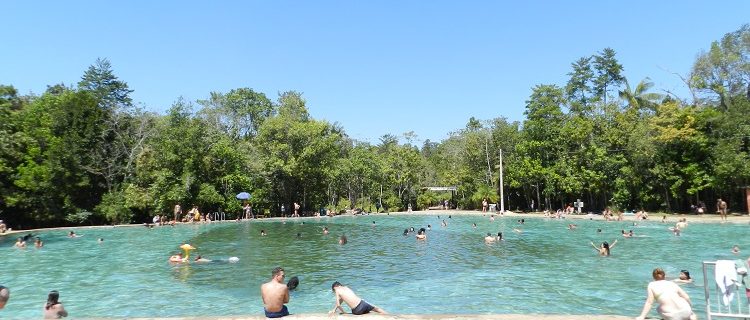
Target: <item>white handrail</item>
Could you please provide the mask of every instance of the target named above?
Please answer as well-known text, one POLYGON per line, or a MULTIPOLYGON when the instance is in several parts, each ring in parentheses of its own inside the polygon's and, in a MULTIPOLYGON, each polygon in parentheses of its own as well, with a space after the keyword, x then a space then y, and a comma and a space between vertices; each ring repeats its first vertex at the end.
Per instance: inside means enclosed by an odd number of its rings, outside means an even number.
POLYGON ((715 292, 717 293, 717 308, 718 312, 712 312, 710 297, 709 283, 709 279, 715 279, 716 261, 703 261, 702 267, 703 269, 703 274, 704 290, 706 310, 706 319, 711 320, 712 316, 729 318, 750 319, 750 310, 743 311, 742 302, 744 295, 744 287, 734 284, 736 292, 736 312, 733 310, 731 301, 728 306, 723 306, 719 292, 718 284, 714 283, 715 292), (713 277, 709 278, 708 275, 708 266, 713 266, 713 277), (724 308, 727 312, 722 312, 724 308))

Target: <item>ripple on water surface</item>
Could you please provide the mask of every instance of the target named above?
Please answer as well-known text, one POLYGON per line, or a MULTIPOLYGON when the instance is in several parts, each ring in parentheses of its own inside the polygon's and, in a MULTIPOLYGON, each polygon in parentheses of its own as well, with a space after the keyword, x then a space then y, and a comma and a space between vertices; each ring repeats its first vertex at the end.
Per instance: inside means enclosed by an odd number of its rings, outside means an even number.
MULTIPOLYGON (((747 238, 746 225, 693 224, 679 237, 674 237, 660 222, 648 222, 635 226, 630 222, 576 221, 577 230, 567 230, 569 221, 527 217, 523 226, 514 218, 497 218, 493 223, 483 216, 459 216, 447 219, 448 227, 441 227, 437 216, 366 216, 278 221, 274 220, 149 228, 140 227, 79 229, 80 238, 68 239, 66 229, 40 232, 46 244, 42 249, 14 249, 12 238, 0 238, 0 258, 4 262, 0 282, 13 290, 12 302, 3 310, 3 318, 37 318, 49 290, 59 290, 67 309, 76 317, 149 317, 262 314, 259 285, 269 279, 272 267, 283 266, 288 277, 299 275, 302 284, 291 296, 290 310, 294 313, 322 313, 333 307, 330 284, 336 280, 350 286, 365 299, 395 313, 484 313, 637 314, 641 308, 652 269, 658 266, 665 269, 669 277, 675 277, 680 269, 690 269, 697 283, 702 284, 701 260, 736 259, 728 253, 734 239, 747 238), (171 265, 165 261, 186 241, 198 248, 191 256, 199 254, 217 262, 204 264, 171 265), (610 257, 599 257, 590 244, 619 239, 610 257), (403 229, 424 227, 433 225, 426 241, 417 241, 412 234, 402 236, 403 229), (487 232, 503 232, 505 241, 489 244, 482 242, 487 232), (638 238, 625 239, 620 236, 621 229, 633 229, 638 238), (338 245, 338 237, 345 233, 350 242, 345 246, 338 245), (225 262, 232 256, 240 257, 238 264, 225 262), (330 229, 330 235, 322 235, 324 225, 330 229), (106 238, 103 244, 96 243, 99 237, 106 238), (260 236, 260 230, 265 230, 269 236, 260 236)), ((703 312, 703 290, 699 285, 685 286, 698 312, 703 312)))

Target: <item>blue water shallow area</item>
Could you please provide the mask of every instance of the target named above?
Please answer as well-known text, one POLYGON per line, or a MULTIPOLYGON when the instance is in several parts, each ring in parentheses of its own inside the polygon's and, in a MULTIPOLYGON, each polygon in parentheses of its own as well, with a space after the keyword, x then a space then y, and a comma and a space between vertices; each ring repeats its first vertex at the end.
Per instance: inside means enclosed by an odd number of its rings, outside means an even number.
POLYGON ((333 307, 332 282, 339 281, 353 288, 360 296, 392 313, 409 314, 450 314, 521 313, 638 315, 643 303, 653 267, 664 267, 669 278, 676 277, 680 269, 690 270, 697 284, 683 286, 691 297, 697 314, 704 313, 701 261, 708 260, 748 258, 730 253, 732 244, 749 249, 749 225, 693 223, 678 238, 666 229, 669 225, 655 221, 642 223, 577 220, 556 220, 528 216, 522 226, 516 217, 499 217, 493 222, 486 216, 399 216, 394 215, 254 221, 154 227, 128 227, 77 229, 80 238, 67 238, 68 229, 39 232, 46 245, 42 248, 13 249, 14 237, 0 238, 0 283, 12 289, 11 301, 0 313, 0 317, 15 319, 39 318, 49 290, 60 290, 62 301, 73 317, 150 317, 256 315, 263 314, 258 286, 269 280, 272 268, 283 266, 288 277, 296 275, 302 280, 299 289, 292 292, 289 308, 292 313, 324 313, 333 307), (171 265, 166 261, 185 241, 198 248, 194 253, 219 261, 215 263, 171 265), (610 257, 599 257, 589 243, 615 240, 619 240, 610 257), (420 227, 432 226, 426 241, 416 241, 413 234, 401 235, 406 227, 420 227), (487 232, 503 232, 506 241, 487 245, 482 241, 487 232), (620 236, 621 229, 634 230, 636 237, 627 239, 620 236), (350 241, 342 247, 336 240, 344 233, 350 241), (227 263, 227 259, 234 256, 240 259, 238 263, 227 263), (568 223, 577 223, 578 229, 568 230, 568 223), (331 234, 323 235, 323 226, 330 228, 331 234), (269 236, 261 237, 260 230, 266 230, 269 236), (443 219, 447 220, 448 227, 440 227, 443 219))

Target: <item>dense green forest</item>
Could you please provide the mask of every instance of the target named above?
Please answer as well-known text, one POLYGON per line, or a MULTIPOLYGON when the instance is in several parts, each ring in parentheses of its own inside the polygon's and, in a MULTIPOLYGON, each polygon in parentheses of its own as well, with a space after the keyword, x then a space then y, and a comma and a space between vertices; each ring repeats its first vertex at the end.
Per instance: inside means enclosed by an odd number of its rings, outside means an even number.
POLYGON ((192 102, 179 98, 165 114, 157 114, 132 102, 128 84, 116 76, 108 59, 100 59, 87 69, 76 86, 52 85, 41 95, 20 95, 12 85, 0 85, 0 216, 13 228, 67 225, 142 222, 157 213, 170 213, 174 204, 197 205, 204 211, 239 212, 241 203, 234 198, 238 192, 249 191, 254 208, 277 216, 283 203, 288 212, 293 202, 299 202, 304 210, 363 208, 367 210, 403 210, 409 205, 422 209, 449 198, 454 206, 470 210, 481 205, 483 197, 498 203, 500 149, 503 161, 506 209, 519 210, 560 208, 578 198, 586 203, 585 211, 646 209, 650 211, 687 212, 702 201, 711 213, 717 197, 726 199, 733 211, 745 211, 743 187, 750 183, 750 27, 746 25, 711 44, 709 51, 698 54, 691 70, 685 75, 675 75, 690 89, 688 98, 654 88, 649 79, 627 80, 614 50, 607 48, 572 62, 567 83, 536 85, 525 104, 524 122, 510 122, 502 117, 487 120, 469 119, 463 129, 451 133, 445 141, 416 144, 414 132, 383 136, 376 145, 349 138, 340 125, 309 117, 304 97, 298 92, 286 90, 273 99, 248 87, 209 93, 205 99, 192 102), (424 190, 428 186, 457 186, 455 195, 424 190))

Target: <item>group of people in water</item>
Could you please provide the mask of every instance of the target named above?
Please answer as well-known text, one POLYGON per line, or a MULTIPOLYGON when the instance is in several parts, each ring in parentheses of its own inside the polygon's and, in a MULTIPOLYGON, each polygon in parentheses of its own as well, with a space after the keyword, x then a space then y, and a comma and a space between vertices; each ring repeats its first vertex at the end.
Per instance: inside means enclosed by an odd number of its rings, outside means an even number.
MULTIPOLYGON (((679 285, 693 282, 688 270, 681 270, 677 279, 667 281, 664 269, 656 268, 652 272, 653 281, 647 285, 647 297, 641 313, 636 319, 643 319, 650 312, 653 302, 660 305, 658 312, 665 319, 695 319, 695 315, 692 311, 690 298, 687 294, 679 285)), ((271 280, 261 286, 261 297, 263 302, 265 315, 270 318, 281 317, 290 314, 286 305, 289 302, 289 290, 293 290, 299 283, 299 278, 294 277, 285 285, 283 281, 285 277, 284 269, 279 267, 273 270, 271 280)), ((331 287, 335 297, 334 306, 330 313, 340 312, 345 313, 344 304, 350 308, 352 314, 363 314, 371 312, 386 313, 383 309, 369 303, 357 296, 352 289, 338 282, 334 282, 331 287)), ((51 291, 44 309, 45 318, 60 318, 68 315, 60 301, 58 291, 51 291)), ((193 260, 189 258, 189 251, 196 248, 191 248, 182 253, 178 253, 167 259, 171 263, 186 263, 190 262, 203 263, 215 261, 198 255, 193 260)), ((593 242, 589 243, 600 256, 609 256, 619 240, 615 239, 612 243, 606 241, 598 245, 593 242)), ((403 235, 413 234, 416 239, 422 241, 427 240, 427 232, 433 229, 429 223, 426 227, 417 229, 411 227, 404 230, 403 235)), ((15 246, 21 248, 26 247, 26 241, 35 238, 35 247, 40 248, 44 245, 40 238, 28 233, 26 236, 18 238, 15 246)), ((484 243, 492 243, 504 241, 503 232, 492 233, 488 231, 484 237, 484 243)), ((668 229, 678 235, 688 227, 686 219, 682 217, 674 226, 668 229)), ((0 310, 5 305, 9 296, 9 289, 0 286, 0 310)), ((626 231, 622 228, 621 233, 624 238, 635 237, 633 230, 626 231)), ((525 223, 525 219, 518 219, 518 228, 512 228, 515 232, 520 233, 524 231, 520 229, 525 223)), ((339 244, 344 245, 349 241, 343 233, 338 240, 339 244)), ((82 237, 71 230, 67 236, 73 238, 82 237)), ((325 236, 331 232, 325 225, 321 230, 325 236)), ((448 223, 438 215, 442 227, 447 227, 448 223)), ((739 246, 734 246, 731 252, 739 254, 739 246)), ((578 226, 574 224, 568 224, 568 229, 575 230, 578 226)), ((495 222, 495 215, 489 215, 490 222, 495 222)), ((260 232, 261 237, 268 235, 265 229, 260 232)), ((232 257, 228 262, 236 262, 238 258, 232 257)), ((472 227, 476 229, 477 225, 473 222, 472 227)), ((372 227, 377 226, 373 220, 372 227)), ((596 231, 601 234, 601 228, 596 231)), ((448 215, 449 221, 453 217, 448 215)), ((666 218, 661 220, 666 223, 666 218)), ((104 241, 100 237, 99 242, 104 241)))

